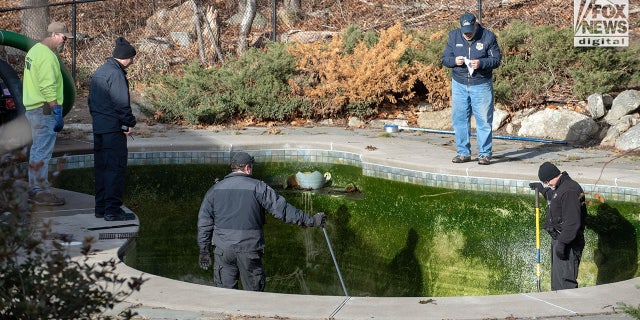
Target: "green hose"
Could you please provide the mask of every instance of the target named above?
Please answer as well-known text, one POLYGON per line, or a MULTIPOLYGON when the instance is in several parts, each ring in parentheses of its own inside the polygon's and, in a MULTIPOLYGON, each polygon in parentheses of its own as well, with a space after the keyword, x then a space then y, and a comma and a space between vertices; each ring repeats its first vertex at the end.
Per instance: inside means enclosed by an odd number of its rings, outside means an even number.
MULTIPOLYGON (((75 102, 76 91, 73 79, 70 72, 62 60, 58 57, 63 80, 63 93, 64 97, 63 110, 63 115, 66 115, 72 108, 75 102)), ((38 42, 38 41, 18 33, 5 30, 0 30, 0 45, 9 46, 27 52, 34 45, 38 42)))

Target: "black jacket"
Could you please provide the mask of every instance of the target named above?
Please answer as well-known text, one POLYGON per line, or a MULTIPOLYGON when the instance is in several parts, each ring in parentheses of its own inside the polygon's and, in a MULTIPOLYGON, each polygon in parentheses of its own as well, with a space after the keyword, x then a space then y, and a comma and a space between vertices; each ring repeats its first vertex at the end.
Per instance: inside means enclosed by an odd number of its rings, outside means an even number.
POLYGON ((91 78, 88 100, 89 107, 92 118, 94 134, 101 134, 122 131, 121 126, 134 127, 137 119, 133 116, 130 104, 129 84, 126 76, 126 72, 120 64, 113 58, 108 58, 106 62, 94 72, 91 78))
POLYGON ((543 194, 547 200, 547 212, 545 220, 544 227, 553 238, 564 244, 582 246, 584 245, 584 232, 587 210, 584 191, 578 183, 570 178, 566 172, 562 172, 555 189, 547 188, 543 190, 543 194))
POLYGON ((263 250, 265 245, 263 230, 263 226, 265 222, 265 209, 271 213, 274 217, 285 222, 302 226, 313 226, 313 218, 290 204, 274 190, 265 183, 241 172, 232 172, 222 180, 215 184, 207 191, 200 208, 198 218, 198 237, 197 241, 201 252, 208 252, 213 239, 214 246, 239 252, 249 252, 263 250))

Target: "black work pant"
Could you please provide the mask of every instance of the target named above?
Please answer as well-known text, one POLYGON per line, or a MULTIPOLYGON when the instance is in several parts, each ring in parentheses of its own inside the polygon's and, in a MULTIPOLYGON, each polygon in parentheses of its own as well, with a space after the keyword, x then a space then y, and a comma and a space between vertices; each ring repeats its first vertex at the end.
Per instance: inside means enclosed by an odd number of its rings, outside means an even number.
POLYGON ((578 271, 582 253, 583 246, 577 246, 567 245, 566 249, 568 253, 568 260, 562 260, 555 254, 555 250, 558 240, 552 240, 551 245, 551 289, 555 291, 556 290, 570 289, 578 287, 577 276, 578 278, 578 271))
POLYGON ((214 286, 231 289, 238 289, 238 279, 240 279, 243 290, 264 292, 266 277, 261 259, 262 259, 263 251, 247 252, 237 252, 228 249, 226 250, 216 247, 214 250, 214 286))
POLYGON ((122 198, 124 193, 127 161, 128 153, 126 135, 121 132, 112 132, 114 133, 94 134, 94 166, 95 188, 95 211, 96 215, 104 214, 111 215, 109 214, 117 215, 121 212, 122 198))

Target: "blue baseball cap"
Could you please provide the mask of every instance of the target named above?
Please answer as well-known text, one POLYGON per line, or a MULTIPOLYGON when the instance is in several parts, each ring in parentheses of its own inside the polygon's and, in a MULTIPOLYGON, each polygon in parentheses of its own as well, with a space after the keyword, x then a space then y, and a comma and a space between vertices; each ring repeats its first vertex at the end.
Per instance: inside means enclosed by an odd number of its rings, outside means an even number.
POLYGON ((473 14, 469 13, 464 13, 460 18, 460 24, 461 28, 460 28, 462 33, 470 33, 474 32, 475 28, 476 18, 473 14))

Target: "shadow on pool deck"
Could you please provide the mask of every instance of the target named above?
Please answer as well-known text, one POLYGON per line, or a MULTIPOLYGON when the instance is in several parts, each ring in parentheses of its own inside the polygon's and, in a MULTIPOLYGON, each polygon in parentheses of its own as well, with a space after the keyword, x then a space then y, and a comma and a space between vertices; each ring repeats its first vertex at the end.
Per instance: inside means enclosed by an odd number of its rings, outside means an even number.
MULTIPOLYGON (((150 279, 144 283, 141 290, 109 312, 113 315, 126 308, 131 308, 145 319, 377 319, 518 319, 531 318, 564 319, 576 317, 583 319, 632 319, 621 313, 617 303, 624 302, 635 307, 640 304, 640 277, 610 284, 563 291, 472 297, 412 297, 390 298, 298 295, 238 291, 188 283, 151 275, 144 275, 150 279)), ((497 177, 535 181, 538 167, 543 161, 552 161, 581 183, 640 188, 640 159, 636 157, 621 157, 613 152, 516 141, 494 140, 494 160, 490 166, 481 166, 474 162, 459 164, 450 163, 455 151, 451 135, 402 132, 390 136, 382 134, 382 130, 375 130, 318 127, 314 128, 286 128, 276 135, 270 135, 267 128, 248 128, 244 130, 217 132, 203 130, 157 131, 129 142, 129 151, 226 150, 257 150, 268 148, 302 149, 306 148, 347 151, 360 154, 363 161, 404 168, 448 174, 463 174, 481 177, 497 177)), ((139 226, 138 220, 122 222, 106 222, 93 216, 93 196, 58 189, 67 198, 67 204, 61 207, 39 207, 37 215, 53 222, 54 232, 72 234, 76 240, 92 236, 99 240, 95 243, 96 254, 90 258, 96 261, 117 257, 127 241, 118 236, 135 233, 139 226)), ((60 139, 56 146, 55 154, 74 154, 91 153, 92 141, 79 139, 69 140, 60 139)), ((117 269, 123 277, 138 276, 142 273, 121 263, 117 269)))

